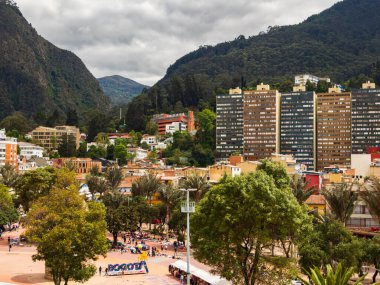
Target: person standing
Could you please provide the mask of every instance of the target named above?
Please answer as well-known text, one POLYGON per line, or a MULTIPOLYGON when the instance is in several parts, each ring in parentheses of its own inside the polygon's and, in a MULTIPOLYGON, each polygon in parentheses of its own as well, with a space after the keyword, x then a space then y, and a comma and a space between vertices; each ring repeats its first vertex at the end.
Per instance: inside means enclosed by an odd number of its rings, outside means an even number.
POLYGON ((12 244, 9 244, 9 252, 11 252, 12 244))
POLYGON ((102 271, 102 267, 100 266, 99 266, 99 275, 101 276, 102 271))
POLYGON ((106 266, 105 271, 105 272, 104 276, 108 276, 108 268, 106 266))

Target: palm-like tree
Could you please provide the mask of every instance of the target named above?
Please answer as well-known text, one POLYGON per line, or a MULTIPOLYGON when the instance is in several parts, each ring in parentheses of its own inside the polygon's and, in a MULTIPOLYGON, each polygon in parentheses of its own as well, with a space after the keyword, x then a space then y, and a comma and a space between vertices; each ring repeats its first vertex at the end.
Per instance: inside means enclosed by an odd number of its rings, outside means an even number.
POLYGON ((109 185, 107 180, 103 177, 99 176, 90 175, 86 177, 86 183, 88 187, 91 194, 92 194, 92 198, 94 201, 95 197, 95 194, 98 193, 100 194, 100 197, 103 197, 103 194, 109 189, 109 185))
POLYGON ((356 192, 352 191, 353 184, 341 183, 333 185, 330 190, 324 189, 322 192, 328 204, 332 214, 333 218, 341 222, 345 225, 348 220, 353 212, 358 196, 356 192))
POLYGON ((207 175, 201 176, 199 176, 195 174, 194 174, 186 178, 181 184, 181 188, 182 187, 189 189, 191 188, 193 189, 197 189, 194 194, 194 197, 193 197, 196 202, 198 202, 202 199, 206 192, 210 189, 210 185, 207 178, 207 175))
POLYGON ((308 285, 312 284, 327 285, 346 285, 350 284, 355 285, 360 285, 363 279, 364 281, 365 275, 357 279, 354 283, 350 282, 350 278, 354 275, 354 268, 352 267, 345 269, 343 268, 341 262, 337 266, 335 272, 331 265, 327 265, 327 271, 325 276, 322 271, 318 268, 311 269, 308 274, 309 278, 313 281, 313 283, 305 281, 300 278, 304 284, 308 285))
POLYGON ((361 194, 361 195, 363 199, 366 203, 369 209, 370 213, 380 219, 380 180, 377 178, 371 178, 370 182, 372 183, 365 185, 364 190, 361 194))
POLYGON ((1 175, 0 179, 0 183, 10 188, 15 188, 18 184, 20 181, 22 176, 18 174, 15 167, 7 163, 5 165, 0 168, 0 175, 1 175))
POLYGON ((167 218, 167 223, 169 223, 171 216, 171 212, 172 210, 183 197, 183 192, 175 188, 171 185, 166 185, 165 187, 161 187, 159 191, 160 196, 162 203, 166 206, 167 214, 166 212, 167 218))
POLYGON ((114 193, 116 193, 121 182, 123 178, 122 169, 116 165, 115 166, 109 167, 106 172, 105 175, 106 178, 111 191, 114 193))
POLYGON ((291 180, 291 184, 290 182, 291 189, 299 204, 301 205, 312 195, 316 192, 316 190, 314 186, 308 186, 307 184, 301 176, 297 175, 295 175, 291 180))
POLYGON ((150 206, 152 201, 152 196, 157 192, 159 191, 162 185, 161 181, 158 176, 152 173, 148 173, 140 178, 133 182, 132 187, 132 195, 135 196, 146 196, 149 201, 150 206))

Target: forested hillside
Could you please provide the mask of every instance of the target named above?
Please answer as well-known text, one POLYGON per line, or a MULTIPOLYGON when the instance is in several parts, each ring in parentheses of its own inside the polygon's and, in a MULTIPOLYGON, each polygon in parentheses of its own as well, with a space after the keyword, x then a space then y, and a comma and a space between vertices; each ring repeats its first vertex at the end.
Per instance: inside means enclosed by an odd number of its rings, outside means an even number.
POLYGON ((130 102, 131 100, 142 92, 144 88, 148 89, 150 87, 137 82, 128 78, 123 77, 118 75, 112 75, 114 76, 109 76, 98 78, 101 87, 107 97, 110 98, 112 105, 117 106, 126 104, 130 102))
POLYGON ((25 19, 15 4, 7 0, 0 0, 0 120, 14 113, 19 111, 35 124, 46 124, 51 125, 69 122, 74 123, 84 123, 91 111, 98 110, 106 111, 109 107, 109 101, 103 93, 97 81, 78 57, 71 52, 58 48, 38 35, 36 31, 25 19))
MULTIPOLYGON (((380 1, 368 0, 345 0, 318 14, 310 17, 302 23, 290 26, 274 27, 269 27, 267 31, 248 38, 241 36, 232 41, 219 44, 215 46, 204 46, 182 57, 169 67, 164 78, 155 85, 148 91, 133 100, 127 113, 127 123, 135 128, 143 128, 149 115, 155 112, 163 112, 180 111, 187 108, 200 109, 206 106, 215 106, 215 94, 232 87, 241 86, 255 86, 257 82, 263 81, 271 83, 275 83, 293 80, 295 74, 302 73, 310 73, 320 76, 330 76, 334 82, 341 82, 360 77, 362 78, 376 74, 376 64, 380 59, 380 1), (146 114, 143 120, 135 121, 136 114, 146 114)), ((351 85, 358 80, 350 80, 351 85)))

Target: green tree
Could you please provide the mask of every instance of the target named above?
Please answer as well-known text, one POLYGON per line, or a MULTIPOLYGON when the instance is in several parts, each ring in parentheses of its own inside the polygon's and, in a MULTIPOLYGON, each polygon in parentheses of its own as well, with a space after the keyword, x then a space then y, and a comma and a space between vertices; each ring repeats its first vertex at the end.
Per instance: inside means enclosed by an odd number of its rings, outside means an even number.
POLYGON ((6 117, 0 123, 0 128, 4 128, 9 131, 15 130, 19 133, 21 134, 25 134, 31 129, 30 120, 29 120, 20 112, 16 112, 11 115, 6 117))
POLYGON ((196 191, 192 192, 191 193, 193 199, 197 202, 199 202, 204 196, 210 188, 211 186, 207 178, 207 175, 201 176, 198 175, 194 173, 186 178, 187 179, 183 180, 180 186, 185 188, 189 188, 196 189, 196 191))
POLYGON ((157 162, 158 156, 157 152, 154 148, 154 150, 150 151, 147 156, 147 160, 148 158, 150 162, 155 163, 157 162))
MULTIPOLYGON (((166 185, 165 187, 161 187, 159 191, 161 201, 166 208, 166 224, 169 225, 171 217, 171 214, 173 209, 183 197, 183 192, 182 192, 175 188, 171 185, 166 185)), ((169 233, 169 227, 167 231, 167 237, 169 233)))
POLYGON ((361 196, 368 206, 370 213, 375 216, 380 220, 380 206, 379 208, 380 202, 380 180, 377 178, 372 177, 370 181, 367 182, 367 185, 361 193, 361 196))
POLYGON ((56 178, 55 172, 53 168, 37 168, 39 169, 29 171, 24 173, 19 184, 15 190, 18 203, 22 205, 24 210, 27 212, 30 208, 32 203, 39 198, 48 194, 52 187, 55 182, 56 178))
POLYGON ((313 230, 305 234, 305 238, 299 246, 300 264, 303 268, 307 269, 317 267, 326 268, 328 264, 333 264, 340 262, 346 267, 353 267, 358 268, 363 254, 361 249, 360 242, 338 221, 319 217, 313 224, 313 230))
POLYGON ((312 195, 316 192, 316 190, 314 186, 308 186, 307 182, 304 181, 304 178, 298 175, 294 175, 291 180, 290 182, 290 186, 294 196, 295 196, 299 204, 301 205, 312 195))
POLYGON ((11 194, 10 196, 9 189, 5 186, 1 184, 0 185, 0 226, 4 225, 6 224, 10 226, 10 225, 18 220, 18 214, 14 206, 13 200, 11 194))
POLYGON ((138 218, 135 209, 133 208, 133 204, 128 202, 128 197, 120 194, 116 194, 112 195, 108 194, 103 197, 103 202, 106 207, 106 215, 107 227, 108 231, 112 234, 113 238, 113 245, 116 246, 117 242, 117 238, 120 231, 135 231, 137 228, 138 218))
POLYGON ((151 120, 149 121, 148 121, 145 128, 145 132, 150 135, 156 135, 158 131, 158 125, 154 122, 151 120))
POLYGON ((347 269, 343 267, 341 263, 339 263, 334 271, 331 265, 327 265, 327 271, 325 275, 319 268, 310 269, 308 276, 312 279, 313 283, 302 280, 306 285, 316 284, 331 285, 346 285, 350 284, 355 285, 362 285, 361 281, 364 280, 365 276, 360 277, 353 283, 350 281, 354 274, 355 270, 353 267, 347 269))
POLYGON ((81 142, 79 147, 77 151, 77 157, 82 158, 88 157, 87 150, 87 143, 85 142, 81 142))
POLYGON ((61 140, 58 147, 58 152, 61 157, 75 157, 76 155, 76 142, 74 136, 72 135, 63 134, 61 138, 61 140))
POLYGON ((152 173, 149 173, 145 175, 134 181, 132 185, 132 195, 135 196, 143 196, 147 198, 149 202, 150 206, 152 202, 152 198, 155 193, 159 191, 162 186, 161 180, 156 175, 152 173))
MULTIPOLYGON (((380 265, 380 236, 376 234, 371 240, 367 240, 366 239, 364 248, 365 254, 365 261, 369 264, 373 264, 376 269, 379 269, 380 265)), ((372 277, 372 282, 374 283, 376 282, 376 278, 379 272, 380 271, 376 270, 375 271, 372 277)))
POLYGON ((69 109, 66 114, 66 125, 73 126, 78 126, 79 120, 78 115, 75 109, 69 109))
POLYGON ((87 156, 91 158, 102 158, 106 157, 106 149, 102 146, 97 146, 91 145, 87 153, 87 156))
POLYGON ((128 160, 131 160, 133 156, 133 155, 129 153, 125 145, 118 143, 120 144, 116 144, 114 148, 114 159, 116 159, 119 165, 122 166, 126 164, 128 160))
POLYGON ((257 168, 257 170, 262 170, 264 171, 273 178, 278 188, 288 188, 290 184, 290 178, 287 173, 285 168, 279 163, 270 161, 271 160, 265 159, 260 161, 261 163, 257 168))
POLYGON ((200 143, 204 146, 207 146, 214 150, 215 146, 215 128, 216 114, 212 111, 209 109, 205 109, 202 111, 197 113, 196 120, 197 118, 197 135, 196 133, 197 141, 200 143))
POLYGON ((95 142, 102 145, 108 145, 110 142, 107 134, 103 132, 101 132, 97 134, 95 138, 95 142))
POLYGON ((13 188, 17 187, 21 179, 21 176, 17 171, 15 167, 7 163, 5 165, 0 168, 0 175, 1 175, 0 179, 0 183, 1 183, 8 187, 13 188))
POLYGON ((103 197, 104 193, 106 193, 109 187, 109 185, 107 181, 104 177, 96 175, 88 175, 86 178, 86 183, 89 189, 89 191, 92 195, 92 199, 95 200, 96 198, 96 193, 99 193, 101 198, 103 197))
POLYGON ((330 208, 332 217, 345 225, 348 220, 353 212, 355 207, 355 202, 357 201, 358 195, 356 192, 352 191, 353 184, 341 183, 339 184, 335 184, 329 189, 324 189, 322 192, 330 208))
POLYGON ((103 204, 92 202, 86 204, 80 196, 76 185, 72 185, 67 188, 56 187, 46 196, 39 198, 27 215, 26 224, 27 229, 26 234, 31 240, 37 244, 37 254, 33 255, 33 260, 44 260, 46 266, 50 269, 55 285, 60 285, 62 280, 67 285, 70 278, 82 282, 87 281, 96 271, 96 267, 87 261, 96 260, 98 255, 106 255, 108 248, 108 243, 106 237, 106 225, 105 218, 106 212, 103 204))
POLYGON ((122 170, 121 168, 115 165, 111 167, 109 167, 106 171, 105 176, 107 180, 109 187, 112 193, 117 193, 118 191, 119 186, 122 181, 123 177, 122 170))
POLYGON ((289 227, 298 228, 309 219, 292 194, 289 189, 279 189, 276 185, 274 179, 263 171, 258 171, 245 176, 233 177, 227 177, 224 182, 213 187, 200 202, 192 219, 192 243, 194 247, 194 255, 200 261, 212 266, 215 271, 234 283, 255 284, 259 282, 264 274, 276 273, 277 263, 272 261, 281 259, 287 262, 291 261, 278 256, 274 259, 265 256, 263 252, 272 243, 275 231, 277 239, 287 234, 289 227))

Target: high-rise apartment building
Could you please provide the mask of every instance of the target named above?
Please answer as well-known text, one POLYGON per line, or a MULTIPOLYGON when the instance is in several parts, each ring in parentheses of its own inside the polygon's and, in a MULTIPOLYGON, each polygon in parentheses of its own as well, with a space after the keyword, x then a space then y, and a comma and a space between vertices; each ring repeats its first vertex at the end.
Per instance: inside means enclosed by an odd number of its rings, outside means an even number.
POLYGON ((248 160, 258 160, 270 157, 272 153, 278 153, 278 142, 279 138, 278 134, 279 126, 279 122, 278 118, 279 114, 279 103, 280 95, 277 90, 270 90, 269 85, 264 85, 262 84, 257 86, 257 90, 243 91, 243 123, 244 145, 244 157, 248 160))
POLYGON ((17 139, 12 137, 7 137, 6 134, 5 129, 1 129, 3 130, 0 130, 0 166, 2 166, 6 164, 9 164, 15 167, 17 167, 18 163, 17 144, 17 139))
POLYGON ((77 149, 79 148, 80 140, 80 133, 79 129, 74 126, 57 126, 54 128, 40 126, 32 131, 32 140, 40 144, 44 148, 49 150, 56 149, 60 143, 64 134, 68 136, 72 135, 75 140, 77 149))
POLYGON ((357 154, 366 153, 368 147, 376 147, 380 146, 380 89, 376 89, 375 83, 366 82, 362 85, 362 89, 352 90, 352 153, 357 154))
POLYGON ((331 165, 350 165, 351 147, 351 93, 348 92, 342 93, 339 88, 329 88, 329 92, 317 94, 317 147, 317 164, 316 169, 320 170, 331 165))
POLYGON ((217 116, 216 121, 216 150, 218 159, 227 160, 232 153, 242 153, 243 149, 243 96, 242 91, 239 87, 235 89, 230 89, 228 94, 216 95, 216 112, 217 116))
POLYGON ((304 86, 300 87, 295 87, 294 92, 282 93, 280 103, 280 154, 291 154, 296 159, 297 163, 305 164, 310 171, 315 169, 314 153, 315 119, 315 92, 306 92, 304 86))

